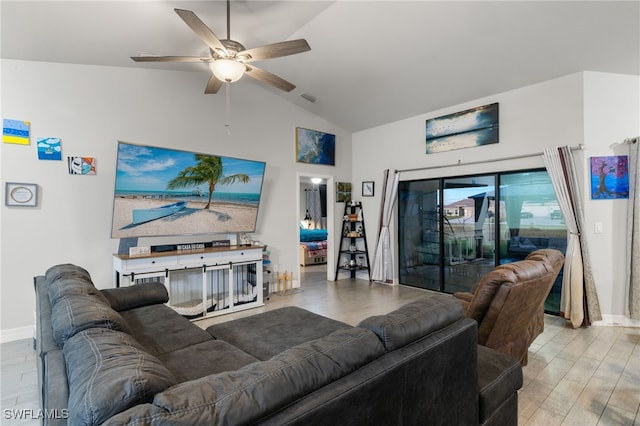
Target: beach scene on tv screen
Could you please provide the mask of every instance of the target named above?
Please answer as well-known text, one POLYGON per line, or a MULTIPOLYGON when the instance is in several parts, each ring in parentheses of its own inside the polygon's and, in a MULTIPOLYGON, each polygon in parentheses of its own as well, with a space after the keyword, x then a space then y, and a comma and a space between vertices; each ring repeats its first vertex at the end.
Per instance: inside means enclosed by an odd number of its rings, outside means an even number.
POLYGON ((119 142, 118 147, 112 223, 112 238, 125 238, 153 236, 234 233, 255 231, 265 166, 263 162, 119 142))

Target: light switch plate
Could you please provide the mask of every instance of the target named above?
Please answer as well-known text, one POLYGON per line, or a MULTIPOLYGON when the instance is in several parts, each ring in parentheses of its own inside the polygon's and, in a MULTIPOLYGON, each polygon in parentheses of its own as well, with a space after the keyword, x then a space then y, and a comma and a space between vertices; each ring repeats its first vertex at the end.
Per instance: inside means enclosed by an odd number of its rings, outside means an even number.
POLYGON ((597 234, 602 234, 603 232, 603 223, 601 222, 595 222, 594 231, 597 234))

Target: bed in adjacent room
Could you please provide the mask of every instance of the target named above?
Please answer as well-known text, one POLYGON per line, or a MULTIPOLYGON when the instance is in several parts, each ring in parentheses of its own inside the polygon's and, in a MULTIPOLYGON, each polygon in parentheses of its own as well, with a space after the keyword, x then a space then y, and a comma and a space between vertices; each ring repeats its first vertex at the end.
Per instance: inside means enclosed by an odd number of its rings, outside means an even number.
POLYGON ((327 249, 327 229, 308 229, 300 228, 300 246, 299 263, 303 266, 326 263, 327 249))

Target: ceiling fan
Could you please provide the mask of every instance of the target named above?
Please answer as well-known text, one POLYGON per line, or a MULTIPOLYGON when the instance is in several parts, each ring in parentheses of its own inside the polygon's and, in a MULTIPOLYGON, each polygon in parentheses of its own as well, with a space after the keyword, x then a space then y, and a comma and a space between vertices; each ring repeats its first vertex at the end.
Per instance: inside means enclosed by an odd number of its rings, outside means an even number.
POLYGON ((255 48, 247 49, 240 43, 230 38, 230 0, 227 0, 227 39, 219 40, 215 33, 201 21, 194 12, 187 10, 173 9, 183 20, 204 42, 210 48, 210 56, 201 57, 187 56, 146 56, 130 57, 134 62, 203 62, 207 63, 212 73, 205 89, 205 94, 216 94, 224 82, 231 83, 241 78, 244 74, 282 90, 288 92, 292 91, 296 86, 276 75, 255 66, 253 62, 296 54, 311 50, 305 39, 287 41, 270 44, 255 48))

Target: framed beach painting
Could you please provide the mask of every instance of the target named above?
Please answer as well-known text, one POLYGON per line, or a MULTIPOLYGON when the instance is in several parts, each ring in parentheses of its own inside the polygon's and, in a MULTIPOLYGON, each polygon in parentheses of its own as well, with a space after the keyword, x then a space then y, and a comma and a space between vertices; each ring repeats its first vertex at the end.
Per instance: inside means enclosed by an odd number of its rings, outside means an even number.
POLYGON ((302 163, 325 165, 335 166, 335 135, 314 130, 296 127, 296 161, 302 163))
POLYGON ((499 103, 494 103, 447 115, 426 120, 426 153, 428 154, 498 143, 499 139, 499 103))
POLYGON ((4 143, 26 145, 30 145, 30 122, 25 120, 3 119, 3 128, 2 139, 4 143))
POLYGON ((629 184, 628 161, 628 156, 607 156, 603 157, 591 157, 590 161, 591 175, 591 198, 595 200, 598 199, 625 199, 629 197, 629 184))

